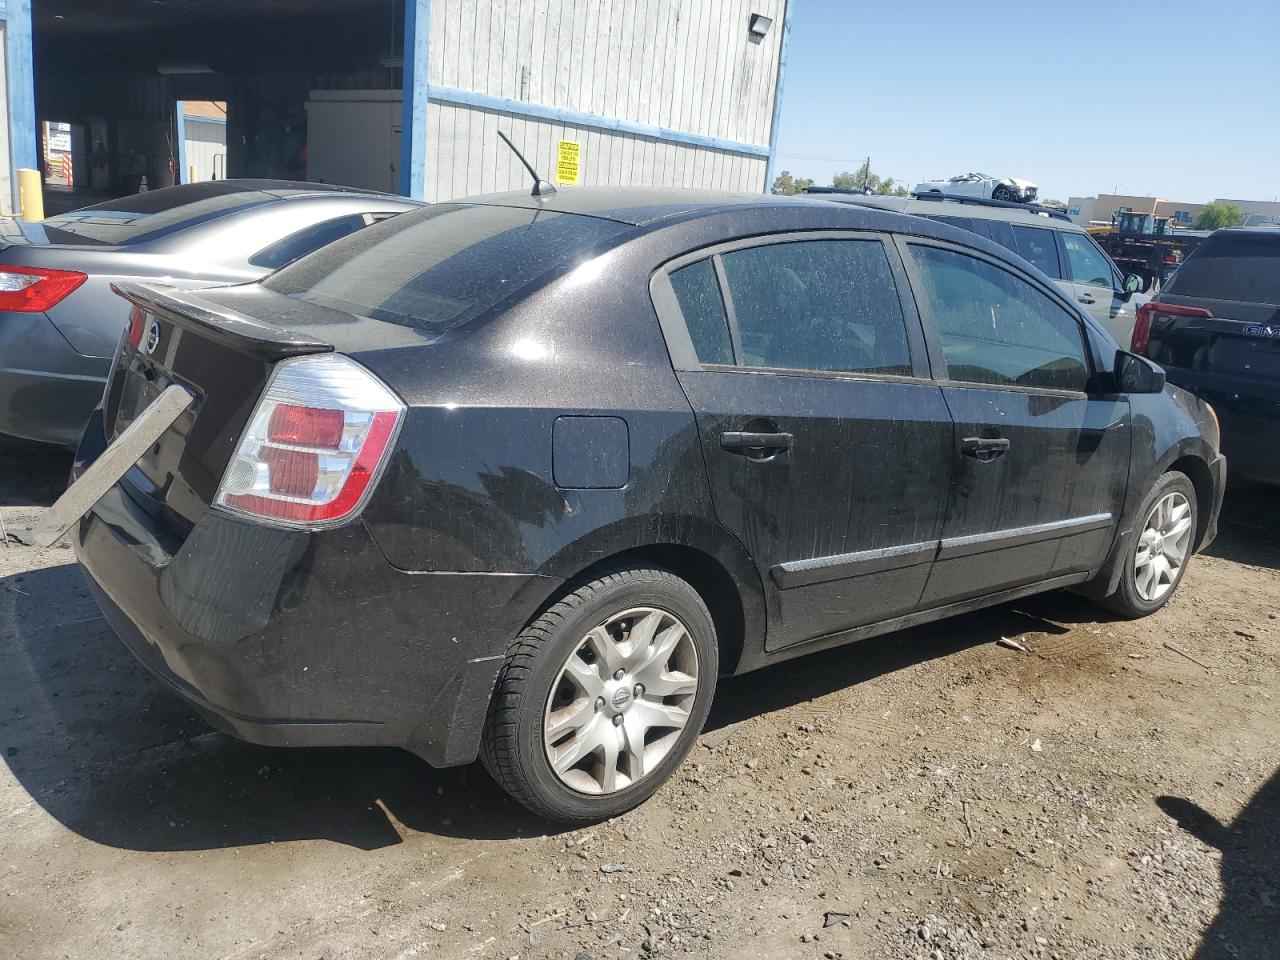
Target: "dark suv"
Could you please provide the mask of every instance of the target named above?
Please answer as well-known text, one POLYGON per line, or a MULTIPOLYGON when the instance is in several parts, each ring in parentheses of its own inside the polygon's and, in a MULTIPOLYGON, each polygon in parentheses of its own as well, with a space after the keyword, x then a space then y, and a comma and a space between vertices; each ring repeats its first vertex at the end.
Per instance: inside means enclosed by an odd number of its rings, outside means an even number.
POLYGON ((1233 475, 1271 482, 1280 481, 1280 229, 1217 230, 1192 252, 1153 301, 1140 308, 1132 339, 1133 349, 1155 360, 1166 370, 1169 380, 1212 402, 1221 417, 1222 445, 1232 461, 1233 475))
POLYGON ((222 728, 261 744, 400 744, 439 766, 482 760, 501 784, 536 812, 567 823, 610 817, 642 801, 679 765, 703 726, 718 677, 1048 589, 1080 587, 1128 617, 1152 613, 1171 597, 1193 552, 1214 537, 1224 471, 1211 410, 1118 345, 1050 280, 998 245, 959 229, 875 209, 747 195, 585 188, 550 196, 502 195, 429 207, 362 230, 256 284, 191 293, 142 284, 121 285, 137 308, 76 468, 118 460, 174 395, 186 399, 75 530, 73 541, 104 614, 139 659, 222 728))

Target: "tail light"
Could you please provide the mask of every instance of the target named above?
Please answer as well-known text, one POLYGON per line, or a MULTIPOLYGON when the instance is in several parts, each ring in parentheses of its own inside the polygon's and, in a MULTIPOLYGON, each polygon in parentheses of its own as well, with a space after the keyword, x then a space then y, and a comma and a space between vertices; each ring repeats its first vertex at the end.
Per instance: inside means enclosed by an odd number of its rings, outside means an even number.
POLYGON ((135 350, 139 347, 145 323, 145 314, 140 306, 134 305, 131 311, 126 331, 127 340, 135 350))
POLYGON ((234 512, 286 526, 309 528, 335 527, 356 515, 365 503, 389 455, 406 407, 383 383, 357 363, 341 355, 327 354, 280 363, 268 384, 220 484, 215 503, 234 512))
POLYGON ((1208 309, 1149 301, 1138 308, 1131 339, 1131 348, 1134 353, 1146 355, 1149 347, 1150 337, 1153 326, 1171 323, 1178 317, 1212 318, 1213 314, 1208 309))
POLYGON ((14 312, 42 312, 51 308, 66 297, 86 281, 87 275, 81 272, 3 264, 0 268, 0 310, 14 312))

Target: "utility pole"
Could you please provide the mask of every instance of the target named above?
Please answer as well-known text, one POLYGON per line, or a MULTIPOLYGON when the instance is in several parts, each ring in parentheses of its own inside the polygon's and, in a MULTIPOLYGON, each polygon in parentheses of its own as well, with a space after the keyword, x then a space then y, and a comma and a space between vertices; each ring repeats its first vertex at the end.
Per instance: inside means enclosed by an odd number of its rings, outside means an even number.
POLYGON ((861 183, 860 186, 865 191, 869 177, 870 165, 870 158, 868 155, 862 169, 861 183))

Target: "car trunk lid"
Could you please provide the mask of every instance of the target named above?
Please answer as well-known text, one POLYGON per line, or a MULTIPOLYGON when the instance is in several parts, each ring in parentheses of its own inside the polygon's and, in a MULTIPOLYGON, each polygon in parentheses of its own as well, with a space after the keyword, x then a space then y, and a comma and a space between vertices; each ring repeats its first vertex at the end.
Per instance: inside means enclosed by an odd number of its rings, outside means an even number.
POLYGON ((275 363, 291 357, 333 351, 334 345, 300 330, 249 315, 189 292, 146 283, 119 283, 114 289, 134 305, 130 325, 117 350, 103 399, 104 432, 108 441, 114 440, 171 384, 181 385, 195 397, 191 406, 148 450, 126 476, 126 487, 135 501, 176 534, 183 535, 211 503, 231 454, 275 363))

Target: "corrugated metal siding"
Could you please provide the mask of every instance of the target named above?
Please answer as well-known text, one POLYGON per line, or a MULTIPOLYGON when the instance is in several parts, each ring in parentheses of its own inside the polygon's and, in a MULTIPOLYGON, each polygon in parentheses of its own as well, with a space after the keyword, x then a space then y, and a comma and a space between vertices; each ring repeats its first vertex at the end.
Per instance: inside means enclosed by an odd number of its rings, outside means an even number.
MULTIPOLYGON (((432 84, 751 144, 768 145, 786 0, 432 0, 430 78, 432 84), (750 42, 747 27, 752 12, 773 18, 773 25, 761 43, 750 42)), ((582 184, 674 185, 749 190, 763 189, 765 158, 433 101, 428 110, 427 199, 436 200, 523 186, 528 177, 495 136, 499 123, 546 177, 553 176, 556 141, 564 137, 582 143, 582 184)))
POLYGON ((672 128, 682 131, 763 145, 768 144, 785 0, 439 0, 432 0, 430 83, 672 128), (772 27, 760 44, 749 41, 747 26, 753 12, 774 18, 772 27))
POLYGON ((428 111, 428 153, 425 197, 432 203, 475 194, 531 187, 529 175, 495 134, 500 126, 544 177, 554 180, 557 146, 561 138, 581 143, 581 184, 673 186, 748 191, 760 191, 765 173, 766 159, 687 145, 527 118, 512 114, 431 102, 428 111))
POLYGON ((194 168, 194 182, 208 181, 215 178, 222 179, 226 178, 226 124, 204 121, 188 115, 185 119, 185 159, 189 168, 194 168))

